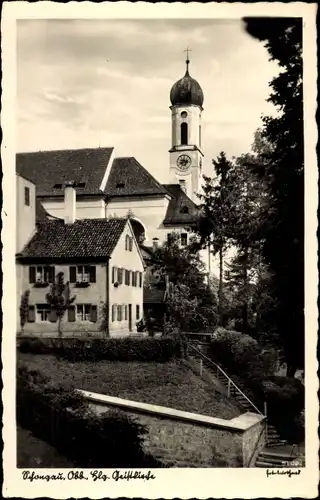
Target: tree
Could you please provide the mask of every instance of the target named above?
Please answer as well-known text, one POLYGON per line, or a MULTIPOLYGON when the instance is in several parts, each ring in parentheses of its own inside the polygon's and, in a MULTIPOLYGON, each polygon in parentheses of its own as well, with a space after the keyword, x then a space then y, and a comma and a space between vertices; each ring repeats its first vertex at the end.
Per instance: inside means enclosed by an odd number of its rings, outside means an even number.
POLYGON ((23 334, 24 330, 24 326, 26 323, 28 319, 29 309, 29 302, 30 292, 31 291, 27 290, 22 294, 21 298, 20 307, 20 318, 21 334, 23 334))
POLYGON ((54 283, 52 283, 50 293, 46 294, 46 299, 48 303, 51 307, 52 312, 56 315, 58 322, 58 332, 60 337, 62 335, 61 324, 62 319, 66 311, 74 302, 76 297, 70 297, 70 287, 69 282, 65 283, 64 280, 64 273, 60 271, 57 275, 54 283))
POLYGON ((271 59, 277 62, 282 71, 270 83, 271 91, 269 102, 273 103, 278 111, 278 115, 274 117, 267 116, 263 118, 262 138, 272 145, 271 151, 263 153, 264 163, 254 170, 256 175, 268 183, 270 197, 269 213, 258 230, 264 235, 263 254, 273 273, 273 287, 277 300, 276 322, 285 352, 288 368, 288 375, 293 376, 297 368, 304 367, 304 187, 303 101, 302 72, 302 20, 298 18, 269 18, 245 18, 245 22, 248 33, 263 42, 271 59))
POLYGON ((200 214, 194 231, 199 239, 199 246, 202 248, 208 247, 214 255, 219 254, 219 275, 218 308, 219 324, 222 324, 223 312, 223 288, 224 256, 225 252, 232 243, 234 235, 233 230, 235 223, 235 214, 234 210, 237 194, 237 180, 235 176, 234 167, 231 161, 227 159, 225 152, 221 152, 216 159, 212 160, 215 176, 211 177, 204 176, 203 194, 198 195, 201 202, 200 209, 200 214))
MULTIPOLYGON (((216 321, 216 302, 215 295, 212 290, 208 285, 204 268, 204 264, 201 260, 198 249, 194 246, 194 242, 191 238, 190 244, 182 247, 179 244, 179 235, 173 233, 169 242, 166 242, 155 250, 153 254, 151 269, 151 274, 158 276, 156 286, 162 290, 166 290, 168 281, 174 287, 181 285, 185 286, 191 300, 196 299, 197 303, 198 313, 189 318, 185 326, 189 331, 202 330, 208 327, 214 328, 216 321)), ((171 308, 167 302, 168 309, 171 308)))

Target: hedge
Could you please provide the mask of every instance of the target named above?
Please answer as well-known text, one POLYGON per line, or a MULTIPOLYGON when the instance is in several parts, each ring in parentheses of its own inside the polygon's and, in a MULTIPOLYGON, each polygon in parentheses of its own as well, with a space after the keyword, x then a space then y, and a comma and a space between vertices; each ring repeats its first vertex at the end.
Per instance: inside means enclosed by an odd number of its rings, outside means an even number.
POLYGON ((181 344, 178 339, 170 338, 132 338, 129 337, 120 339, 100 339, 102 338, 90 339, 62 338, 62 339, 38 338, 34 339, 30 338, 23 338, 19 339, 18 345, 21 352, 37 354, 55 354, 57 357, 66 359, 72 362, 83 361, 98 361, 102 360, 115 361, 135 361, 158 362, 166 362, 174 358, 180 358, 182 354, 181 344))
POLYGON ((31 431, 33 435, 55 447, 57 451, 66 457, 78 467, 83 468, 146 468, 162 466, 159 462, 143 452, 142 445, 143 436, 147 433, 145 428, 122 413, 115 411, 97 415, 89 408, 88 404, 78 393, 67 391, 55 385, 36 371, 30 371, 28 367, 23 365, 18 367, 17 380, 17 420, 20 426, 31 431))
POLYGON ((270 375, 270 368, 271 362, 266 362, 265 355, 261 352, 257 341, 248 335, 233 331, 228 331, 219 327, 213 335, 208 352, 209 357, 226 368, 227 372, 259 409, 263 412, 265 401, 267 405, 267 411, 268 421, 276 427, 281 437, 291 442, 300 442, 303 438, 303 425, 299 416, 304 407, 304 387, 300 380, 287 377, 274 376, 270 375))

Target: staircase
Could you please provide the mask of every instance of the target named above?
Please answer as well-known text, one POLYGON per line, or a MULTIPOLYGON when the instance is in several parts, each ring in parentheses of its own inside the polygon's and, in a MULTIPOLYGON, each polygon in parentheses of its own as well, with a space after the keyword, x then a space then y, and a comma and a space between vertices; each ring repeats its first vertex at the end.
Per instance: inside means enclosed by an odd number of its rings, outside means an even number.
MULTIPOLYGON (((255 463, 255 467, 277 468, 292 467, 299 467, 304 466, 304 457, 295 457, 292 453, 292 449, 285 440, 281 439, 276 428, 267 422, 266 443, 265 447, 258 456, 255 463)), ((244 411, 258 413, 263 416, 266 411, 266 405, 263 413, 257 407, 241 390, 230 378, 224 370, 201 352, 190 343, 188 343, 188 352, 190 358, 199 361, 201 367, 205 366, 206 370, 214 376, 225 389, 227 396, 233 398, 239 407, 241 407, 244 411)))

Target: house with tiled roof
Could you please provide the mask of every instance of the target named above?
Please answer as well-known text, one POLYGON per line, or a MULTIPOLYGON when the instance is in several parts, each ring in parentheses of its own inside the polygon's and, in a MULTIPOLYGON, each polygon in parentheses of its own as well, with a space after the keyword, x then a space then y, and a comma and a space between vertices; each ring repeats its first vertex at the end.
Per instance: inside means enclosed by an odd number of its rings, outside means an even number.
POLYGON ((57 314, 55 309, 51 307, 46 298, 58 276, 63 276, 64 283, 68 283, 70 296, 76 297, 62 318, 62 331, 64 336, 77 335, 82 332, 110 336, 123 336, 136 334, 136 323, 143 317, 144 262, 129 219, 125 218, 104 218, 76 219, 75 188, 70 184, 65 188, 64 203, 64 219, 40 218, 37 223, 30 239, 16 256, 17 262, 20 269, 18 287, 21 297, 29 290, 28 312, 24 329, 24 335, 57 335, 57 314))

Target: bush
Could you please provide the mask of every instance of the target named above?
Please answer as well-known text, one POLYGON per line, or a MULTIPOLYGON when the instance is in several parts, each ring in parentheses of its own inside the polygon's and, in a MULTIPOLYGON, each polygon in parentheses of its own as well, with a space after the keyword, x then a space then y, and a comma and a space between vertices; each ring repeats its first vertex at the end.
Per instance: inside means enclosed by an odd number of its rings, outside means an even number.
POLYGON ((63 358, 72 362, 83 361, 98 361, 102 360, 115 361, 136 361, 159 362, 166 362, 174 358, 180 358, 182 353, 180 339, 166 338, 139 338, 141 339, 127 337, 122 339, 115 339, 111 338, 107 339, 84 339, 66 338, 59 340, 55 340, 46 338, 38 339, 20 339, 19 344, 20 351, 25 353, 42 354, 46 354, 50 353, 54 354, 59 358, 63 358))
POLYGON ((229 331, 222 328, 218 328, 211 337, 209 356, 217 360, 228 368, 231 372, 239 375, 252 376, 261 375, 260 350, 257 341, 248 335, 233 331, 229 331))
POLYGON ((97 415, 90 410, 88 405, 81 395, 75 392, 66 391, 53 384, 39 373, 24 366, 18 368, 17 379, 17 420, 21 427, 28 429, 37 437, 50 444, 77 466, 83 468, 106 468, 159 467, 159 463, 143 452, 142 445, 143 436, 146 432, 145 428, 132 420, 123 413, 115 411, 97 415))

